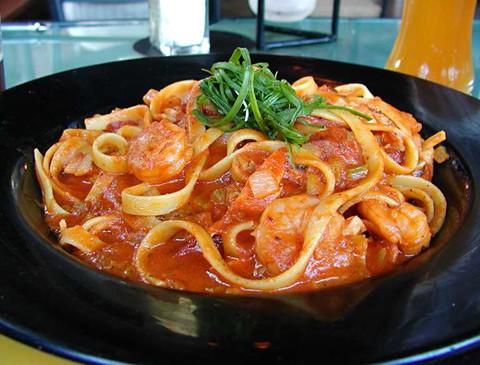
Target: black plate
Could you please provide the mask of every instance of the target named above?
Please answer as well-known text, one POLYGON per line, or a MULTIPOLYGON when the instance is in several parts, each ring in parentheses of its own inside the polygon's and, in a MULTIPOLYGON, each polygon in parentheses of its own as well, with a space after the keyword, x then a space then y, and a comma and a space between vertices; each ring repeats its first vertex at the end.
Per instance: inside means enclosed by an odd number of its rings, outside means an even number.
POLYGON ((0 328, 3 333, 31 345, 65 357, 88 363, 156 363, 187 360, 227 360, 231 363, 255 359, 273 362, 300 363, 311 356, 318 360, 333 359, 339 362, 360 362, 406 361, 431 358, 475 345, 480 337, 480 252, 478 244, 480 231, 478 183, 480 179, 480 100, 426 81, 383 70, 323 60, 260 54, 253 55, 253 61, 267 61, 280 77, 292 81, 304 75, 315 75, 319 81, 358 82, 366 84, 374 94, 401 109, 412 113, 423 123, 425 136, 439 130, 447 131, 450 160, 436 169, 435 181, 446 194, 448 202, 447 224, 433 241, 431 249, 394 274, 352 286, 305 294, 274 296, 214 296, 169 290, 131 283, 88 268, 59 249, 43 221, 38 201, 40 197, 32 165, 32 149, 37 146, 42 150, 58 139, 62 130, 69 125, 80 125, 84 117, 139 103, 148 88, 158 88, 181 79, 206 77, 202 69, 230 55, 210 55, 192 57, 148 58, 83 68, 40 79, 6 90, 0 97, 0 141, 2 153, 0 219, 0 328))

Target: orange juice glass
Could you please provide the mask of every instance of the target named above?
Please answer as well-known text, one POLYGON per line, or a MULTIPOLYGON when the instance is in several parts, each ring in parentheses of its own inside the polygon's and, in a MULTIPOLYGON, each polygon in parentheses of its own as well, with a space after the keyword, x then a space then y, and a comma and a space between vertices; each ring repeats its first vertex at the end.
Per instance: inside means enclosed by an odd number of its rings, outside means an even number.
POLYGON ((394 46, 386 63, 385 68, 430 80, 456 89, 466 93, 471 93, 473 87, 474 75, 472 60, 472 29, 475 10, 477 0, 405 0, 399 32, 394 46))

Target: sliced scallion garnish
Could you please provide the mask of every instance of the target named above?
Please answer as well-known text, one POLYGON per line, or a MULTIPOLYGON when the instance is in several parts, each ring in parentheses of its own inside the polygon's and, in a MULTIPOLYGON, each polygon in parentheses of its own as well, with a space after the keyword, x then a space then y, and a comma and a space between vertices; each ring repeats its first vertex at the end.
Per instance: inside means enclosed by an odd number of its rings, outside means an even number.
POLYGON ((300 116, 311 115, 315 109, 340 109, 347 110, 358 116, 369 119, 369 117, 348 107, 329 105, 323 97, 314 94, 305 99, 297 96, 291 84, 284 80, 279 80, 272 72, 264 62, 252 64, 248 50, 244 48, 237 48, 232 54, 228 62, 216 62, 207 72, 211 75, 201 82, 199 87, 201 92, 197 100, 198 107, 194 110, 194 115, 204 124, 209 127, 215 127, 230 132, 243 128, 250 128, 263 132, 269 139, 282 140, 292 145, 299 146, 307 142, 310 136, 303 134, 294 127, 295 123, 300 116), (208 103, 215 110, 217 115, 208 115, 203 112, 208 103))

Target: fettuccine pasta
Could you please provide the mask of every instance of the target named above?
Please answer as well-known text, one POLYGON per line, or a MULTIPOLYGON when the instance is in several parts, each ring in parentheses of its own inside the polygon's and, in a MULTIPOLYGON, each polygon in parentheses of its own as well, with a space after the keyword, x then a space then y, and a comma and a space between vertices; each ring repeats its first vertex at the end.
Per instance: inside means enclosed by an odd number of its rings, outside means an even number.
POLYGON ((310 290, 355 282, 390 272, 428 248, 432 238, 442 227, 446 213, 446 199, 432 181, 435 150, 446 138, 443 130, 424 140, 420 133, 422 126, 413 116, 397 109, 373 94, 366 85, 355 83, 334 87, 318 84, 312 76, 303 77, 290 84, 282 82, 278 87, 297 110, 288 125, 274 126, 266 105, 273 94, 254 95, 255 73, 261 66, 246 63, 241 82, 230 98, 231 103, 221 109, 213 99, 208 99, 208 83, 214 76, 200 80, 181 80, 158 90, 147 90, 140 105, 116 109, 105 115, 95 115, 85 120, 85 129, 66 129, 59 140, 43 153, 35 149, 35 166, 42 193, 46 221, 64 248, 92 266, 121 277, 163 287, 200 292, 231 293, 280 292, 310 290))

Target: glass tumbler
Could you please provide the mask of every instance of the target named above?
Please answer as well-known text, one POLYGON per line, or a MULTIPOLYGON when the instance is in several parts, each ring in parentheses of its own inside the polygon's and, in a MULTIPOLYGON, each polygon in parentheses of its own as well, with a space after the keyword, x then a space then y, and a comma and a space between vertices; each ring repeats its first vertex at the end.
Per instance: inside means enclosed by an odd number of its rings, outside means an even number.
POLYGON ((385 68, 430 80, 450 87, 466 93, 471 93, 473 88, 474 74, 472 56, 472 29, 475 10, 477 0, 404 0, 402 17, 398 35, 390 55, 386 63, 385 68))
POLYGON ((210 49, 209 24, 209 10, 208 6, 209 0, 149 0, 150 39, 150 43, 164 55, 168 56, 173 55, 182 55, 208 53, 210 49))

